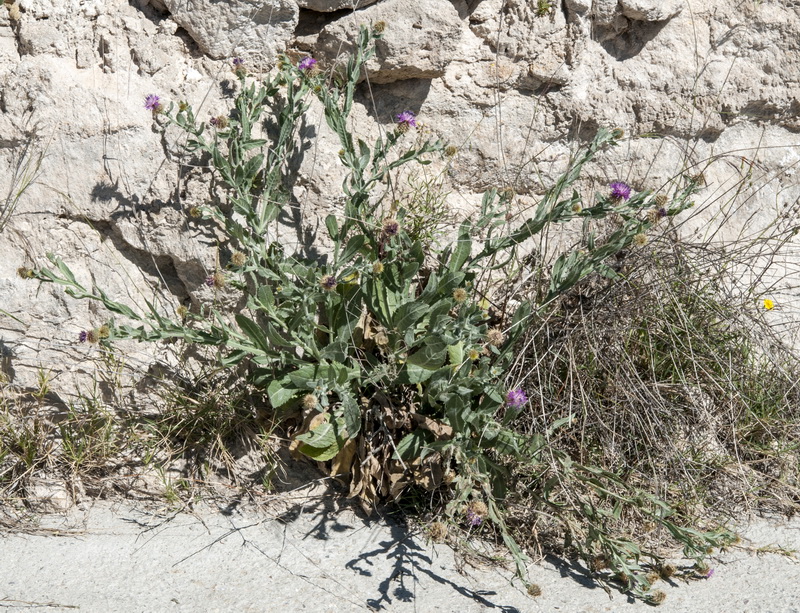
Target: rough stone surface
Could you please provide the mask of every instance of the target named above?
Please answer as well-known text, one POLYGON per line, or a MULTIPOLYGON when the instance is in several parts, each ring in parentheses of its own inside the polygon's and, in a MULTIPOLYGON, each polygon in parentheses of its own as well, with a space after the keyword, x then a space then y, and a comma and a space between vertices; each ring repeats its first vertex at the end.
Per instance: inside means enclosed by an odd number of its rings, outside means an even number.
POLYGON ((624 16, 634 20, 652 22, 664 21, 673 17, 679 13, 684 9, 684 0, 620 0, 620 5, 624 16))
POLYGON ((349 9, 354 10, 364 8, 378 1, 379 0, 297 0, 297 4, 302 8, 320 12, 332 12, 340 10, 349 9))
POLYGON ((376 43, 376 56, 366 65, 371 82, 384 83, 410 79, 431 79, 443 76, 445 69, 457 54, 464 27, 458 11, 466 13, 466 4, 461 0, 422 0, 412 3, 401 0, 384 0, 379 3, 340 18, 323 28, 315 45, 316 52, 329 63, 352 49, 360 25, 384 21, 387 25, 384 38, 376 43))
MULTIPOLYGON (((39 369, 46 368, 64 395, 77 383, 87 387, 97 374, 96 349, 74 342, 80 330, 101 324, 108 315, 85 302, 68 299, 60 288, 35 284, 15 276, 18 266, 44 266, 47 252, 59 253, 85 283, 102 285, 115 299, 156 301, 168 314, 181 304, 197 305, 214 298, 202 281, 218 265, 218 236, 210 225, 190 219, 187 209, 209 198, 210 174, 179 172, 177 132, 160 135, 143 104, 144 96, 155 92, 168 102, 191 101, 202 120, 229 111, 236 85, 228 59, 243 54, 254 69, 268 70, 273 53, 286 49, 314 55, 326 69, 350 46, 359 25, 384 20, 387 30, 356 97, 352 125, 359 137, 368 139, 391 127, 395 114, 408 109, 418 114, 420 128, 405 137, 443 137, 460 149, 455 158, 435 162, 424 171, 443 177, 442 190, 454 210, 468 212, 487 186, 513 187, 521 208, 533 205, 576 147, 603 126, 624 128, 625 143, 587 167, 586 194, 622 178, 635 188, 668 191, 682 175, 703 171, 707 182, 686 230, 710 233, 710 223, 721 209, 737 212, 716 237, 731 240, 775 223, 794 225, 800 212, 800 5, 784 2, 723 0, 686 3, 637 0, 563 0, 542 16, 528 0, 382 0, 354 10, 324 13, 321 4, 298 21, 299 8, 295 0, 221 3, 208 1, 20 0, 18 13, 0 7, 0 163, 4 169, 43 154, 36 182, 21 198, 0 237, 0 310, 0 347, 5 375, 22 388, 35 386, 39 369)), ((294 207, 287 219, 306 219, 282 230, 281 241, 298 246, 321 227, 319 217, 340 210, 342 169, 337 160, 338 141, 330 134, 318 106, 311 105, 308 124, 319 137, 300 160, 294 207)), ((135 346, 127 362, 145 371, 158 353, 154 347, 135 346)), ((783 306, 793 300, 791 290, 776 285, 774 298, 783 306)), ((797 329, 795 311, 781 308, 787 330, 797 329)), ((13 172, 0 175, 0 195, 12 190, 13 172)))
POLYGON ((298 18, 298 4, 293 0, 234 0, 222 2, 215 0, 163 0, 175 22, 185 29, 204 53, 215 59, 239 56, 260 56, 271 59, 277 51, 282 50, 296 27, 298 18))

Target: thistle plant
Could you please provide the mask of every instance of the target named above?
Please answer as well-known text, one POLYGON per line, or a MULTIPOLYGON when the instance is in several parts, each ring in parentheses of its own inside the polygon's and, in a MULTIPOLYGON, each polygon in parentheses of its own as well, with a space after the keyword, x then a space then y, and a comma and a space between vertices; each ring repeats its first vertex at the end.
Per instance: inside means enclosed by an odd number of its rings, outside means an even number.
MULTIPOLYGON (((381 32, 361 28, 355 52, 333 78, 320 72, 310 56, 295 66, 284 56, 275 74, 257 83, 239 63, 232 66, 240 86, 231 113, 204 124, 187 103, 166 105, 155 93, 144 104, 161 127, 176 126, 187 134, 186 153, 206 156, 228 199, 225 208, 211 202, 196 212, 220 226, 233 253, 227 273, 208 276, 207 285, 240 291, 247 306, 234 314, 210 305, 203 315, 149 302, 144 310, 111 300, 101 288, 80 285, 65 262, 51 255, 52 267, 32 271, 39 281, 61 284, 72 297, 97 301, 119 319, 110 318, 97 342, 108 344, 120 339, 156 342, 171 339, 218 347, 221 366, 244 368, 251 383, 266 391, 273 409, 288 420, 299 414, 310 417, 293 437, 298 450, 316 461, 331 461, 331 474, 350 474, 352 492, 368 506, 401 496, 405 487, 423 482, 448 492, 447 514, 478 531, 490 523, 498 529, 523 575, 525 556, 507 528, 504 510, 508 481, 507 458, 529 464, 533 472, 544 465, 545 433, 526 435, 513 428, 514 417, 529 400, 522 388, 507 389, 505 381, 520 333, 549 310, 564 293, 590 275, 618 278, 608 260, 630 246, 663 216, 674 216, 686 209, 697 185, 690 179, 659 205, 664 215, 647 215, 656 202, 652 193, 616 183, 587 201, 575 186, 585 165, 619 140, 620 132, 601 129, 590 144, 567 161, 566 171, 542 197, 529 218, 511 230, 506 219, 507 193, 488 189, 475 216, 460 223, 452 245, 424 244, 405 227, 406 209, 386 202, 385 185, 396 181, 402 166, 430 163, 434 156, 453 155, 444 142, 432 139, 408 148, 406 134, 417 126, 416 114, 399 108, 392 125, 370 144, 353 134, 348 126, 357 84, 381 32), (302 143, 296 129, 314 96, 323 105, 325 121, 340 141, 339 159, 345 169, 343 214, 327 216, 324 224, 333 247, 325 260, 291 254, 271 236, 277 218, 289 201, 292 184, 290 161, 302 143), (549 281, 534 300, 525 301, 500 321, 489 320, 481 278, 510 265, 523 243, 558 224, 583 224, 583 243, 562 253, 549 268, 549 281), (612 232, 598 239, 595 223, 613 215, 617 222, 612 232), (276 128, 267 134, 261 129, 266 112, 276 128)), ((719 542, 719 535, 688 531, 669 521, 670 507, 656 498, 638 499, 615 474, 573 462, 568 455, 552 450, 562 471, 576 476, 586 490, 584 509, 592 540, 612 552, 613 571, 636 576, 639 550, 603 531, 598 493, 620 507, 631 505, 649 509, 650 516, 695 553, 719 542)), ((632 590, 645 588, 631 579, 632 590)))

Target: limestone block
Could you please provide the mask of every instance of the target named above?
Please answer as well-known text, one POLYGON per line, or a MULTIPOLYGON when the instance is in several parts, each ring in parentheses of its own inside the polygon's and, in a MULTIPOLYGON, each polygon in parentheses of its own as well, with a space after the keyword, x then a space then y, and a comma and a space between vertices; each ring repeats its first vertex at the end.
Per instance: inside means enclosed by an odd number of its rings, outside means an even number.
POLYGON ((227 3, 211 0, 165 0, 165 4, 171 14, 173 20, 186 30, 204 53, 215 59, 227 58, 239 55, 248 56, 255 55, 270 58, 285 48, 286 43, 292 36, 298 21, 299 8, 295 0, 233 0, 227 3))
POLYGON ((25 19, 20 22, 19 35, 20 50, 23 54, 34 55, 48 53, 60 56, 66 56, 69 51, 65 34, 54 26, 49 24, 47 20, 39 21, 25 19))
POLYGON ((622 8, 622 14, 630 19, 639 21, 652 22, 664 21, 670 19, 680 13, 684 7, 684 0, 620 0, 620 4, 622 8))
POLYGON ((588 12, 591 8, 592 4, 591 0, 565 0, 566 6, 568 11, 576 13, 584 13, 588 12))
POLYGON ((593 0, 592 5, 592 13, 597 24, 605 26, 611 25, 615 20, 617 13, 618 0, 593 0))
POLYGON ((382 21, 387 23, 383 39, 377 41, 375 56, 367 66, 371 82, 386 83, 407 79, 427 79, 442 76, 447 66, 456 55, 463 31, 457 8, 449 0, 422 0, 412 3, 402 0, 386 0, 333 22, 323 29, 317 42, 317 55, 329 62, 351 50, 360 25, 382 21))
POLYGON ((362 9, 378 1, 376 0, 297 0, 297 4, 302 8, 320 12, 332 12, 344 9, 362 9))

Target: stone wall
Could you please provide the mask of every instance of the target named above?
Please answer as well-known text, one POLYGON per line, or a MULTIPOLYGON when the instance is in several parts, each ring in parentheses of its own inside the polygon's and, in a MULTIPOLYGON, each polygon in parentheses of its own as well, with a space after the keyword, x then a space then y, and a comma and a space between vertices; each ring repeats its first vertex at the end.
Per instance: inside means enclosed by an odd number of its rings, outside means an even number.
MULTIPOLYGON (((36 386, 39 371, 49 372, 65 395, 77 384, 86 386, 96 372, 96 348, 76 343, 79 330, 101 324, 107 316, 91 304, 68 299, 60 288, 19 279, 17 268, 45 265, 47 252, 59 253, 87 285, 98 283, 114 297, 139 302, 156 297, 165 308, 212 299, 202 280, 217 265, 217 238, 210 227, 189 218, 187 209, 208 196, 208 178, 197 172, 188 181, 175 163, 179 134, 160 135, 142 101, 152 92, 169 101, 189 100, 203 120, 228 111, 236 80, 229 69, 232 57, 243 57, 252 71, 268 71, 282 50, 314 55, 325 68, 351 47, 359 24, 385 21, 386 29, 360 91, 352 125, 359 134, 377 134, 403 109, 418 113, 421 134, 443 137, 460 149, 454 159, 427 167, 431 177, 440 172, 453 210, 469 210, 487 186, 513 187, 521 210, 530 205, 563 167, 571 151, 601 126, 624 128, 627 140, 591 167, 585 190, 599 189, 619 178, 639 189, 669 190, 670 181, 683 173, 704 173, 707 185, 699 199, 693 228, 703 233, 722 207, 735 208, 737 217, 718 236, 727 241, 775 222, 796 224, 800 191, 800 1, 791 0, 554 0, 548 3, 531 0, 149 0, 19 0, 0 9, 0 165, 0 206, 30 163, 43 156, 35 183, 21 196, 0 238, 0 362, 6 377, 25 389, 36 386)), ((341 173, 336 157, 339 146, 328 132, 318 108, 312 106, 307 129, 319 138, 301 162, 294 209, 282 240, 299 244, 319 229, 318 217, 336 209, 341 173)), ((135 346, 126 351, 127 365, 146 370, 159 348, 135 346)))

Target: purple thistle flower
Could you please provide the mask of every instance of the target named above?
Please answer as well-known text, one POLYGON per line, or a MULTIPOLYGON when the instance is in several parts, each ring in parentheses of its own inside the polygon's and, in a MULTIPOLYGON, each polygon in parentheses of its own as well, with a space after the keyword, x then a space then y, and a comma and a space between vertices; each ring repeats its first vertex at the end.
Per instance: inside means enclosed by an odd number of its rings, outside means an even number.
POLYGON ((317 60, 311 57, 307 57, 298 63, 298 67, 300 70, 305 71, 309 70, 317 64, 317 60))
POLYGON ((233 66, 237 68, 242 66, 244 64, 244 60, 241 58, 237 57, 232 60, 232 62, 233 66))
POLYGON ((215 285, 215 279, 213 275, 209 275, 205 280, 204 283, 209 287, 214 287, 215 285))
POLYGON ((332 291, 337 287, 338 282, 335 276, 331 275, 325 275, 320 281, 320 285, 324 290, 328 291, 332 291))
POLYGON ((416 127, 416 116, 413 112, 409 111, 404 111, 395 116, 395 118, 397 123, 406 128, 412 127, 416 127))
POLYGON ((706 572, 705 577, 709 579, 712 578, 715 572, 715 568, 711 568, 706 572))
POLYGON ((629 200, 631 193, 631 187, 625 183, 620 181, 615 181, 610 184, 611 194, 611 199, 616 200, 629 200))
POLYGON ((477 527, 481 524, 483 520, 481 516, 477 513, 471 509, 466 510, 466 519, 468 524, 473 527, 477 527))
POLYGON ((385 220, 383 226, 383 230, 384 234, 390 237, 398 235, 399 229, 399 223, 394 219, 389 218, 385 220))
POLYGON ((657 209, 657 217, 660 219, 666 217, 668 214, 667 208, 661 207, 657 209))
POLYGON ((515 409, 520 409, 529 401, 525 393, 522 389, 518 388, 519 389, 510 390, 506 397, 506 402, 509 407, 515 409))
POLYGON ((210 121, 209 119, 209 124, 212 126, 217 127, 219 122, 219 121, 217 117, 211 117, 210 121))
POLYGON ((83 330, 78 334, 78 339, 79 343, 83 343, 87 341, 88 335, 87 331, 83 330))
POLYGON ((158 95, 152 94, 148 94, 145 99, 145 108, 150 111, 157 112, 161 109, 160 98, 158 95))

